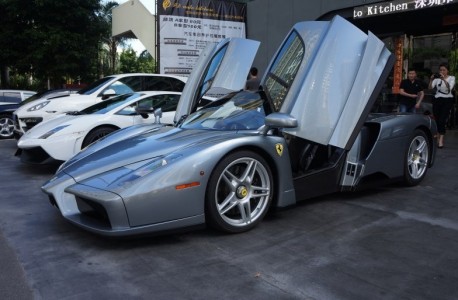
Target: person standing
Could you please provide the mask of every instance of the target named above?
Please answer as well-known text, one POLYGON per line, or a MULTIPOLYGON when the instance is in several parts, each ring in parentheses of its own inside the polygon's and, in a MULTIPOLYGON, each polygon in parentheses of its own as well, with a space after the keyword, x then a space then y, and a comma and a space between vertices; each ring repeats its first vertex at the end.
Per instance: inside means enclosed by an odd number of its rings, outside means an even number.
POLYGON ((256 91, 259 89, 260 84, 260 80, 258 77, 258 70, 256 67, 252 67, 250 70, 246 83, 245 88, 245 90, 256 91))
POLYGON ((402 80, 400 84, 400 90, 399 95, 400 93, 399 110, 401 112, 408 112, 415 113, 417 108, 418 110, 424 97, 423 87, 423 83, 417 79, 417 75, 415 70, 411 69, 408 72, 407 79, 402 80))
POLYGON ((452 92, 455 85, 455 77, 448 74, 449 70, 448 65, 442 63, 439 67, 439 74, 435 74, 431 75, 429 85, 429 89, 437 89, 433 101, 433 114, 437 124, 438 134, 438 148, 443 148, 444 144, 444 138, 446 130, 446 126, 447 118, 449 117, 451 109, 453 106, 454 98, 452 92))

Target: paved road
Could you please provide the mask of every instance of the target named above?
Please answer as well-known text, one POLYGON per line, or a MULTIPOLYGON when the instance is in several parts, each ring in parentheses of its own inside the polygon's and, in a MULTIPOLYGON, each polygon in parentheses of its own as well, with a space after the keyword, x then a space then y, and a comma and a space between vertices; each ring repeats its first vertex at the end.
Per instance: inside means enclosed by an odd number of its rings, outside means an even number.
POLYGON ((13 156, 15 146, 12 140, 0 141, 0 299, 217 299, 458 299, 458 171, 458 131, 449 133, 446 148, 439 151, 435 167, 430 169, 426 179, 418 187, 406 188, 394 185, 354 194, 337 194, 320 198, 271 215, 258 227, 246 234, 226 235, 207 229, 161 237, 120 240, 105 239, 85 232, 65 222, 39 189, 42 183, 52 175, 53 169, 24 166, 13 156))

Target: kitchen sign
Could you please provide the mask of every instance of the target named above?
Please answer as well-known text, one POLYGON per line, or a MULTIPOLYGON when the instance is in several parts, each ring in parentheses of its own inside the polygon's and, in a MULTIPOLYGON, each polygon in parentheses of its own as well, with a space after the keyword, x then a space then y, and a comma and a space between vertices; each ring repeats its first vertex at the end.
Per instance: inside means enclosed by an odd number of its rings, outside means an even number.
POLYGON ((355 7, 353 13, 353 18, 356 19, 386 15, 387 14, 404 12, 436 7, 451 4, 457 3, 458 0, 397 0, 393 1, 387 1, 363 6, 355 7))

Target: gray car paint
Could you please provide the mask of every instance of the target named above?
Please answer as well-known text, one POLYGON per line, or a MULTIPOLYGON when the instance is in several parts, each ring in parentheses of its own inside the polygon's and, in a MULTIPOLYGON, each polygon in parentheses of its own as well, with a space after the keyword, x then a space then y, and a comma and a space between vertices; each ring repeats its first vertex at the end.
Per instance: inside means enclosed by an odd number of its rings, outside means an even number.
MULTIPOLYGON (((286 206, 296 203, 289 155, 287 151, 278 151, 280 145, 287 148, 285 139, 264 128, 259 131, 227 131, 186 130, 170 127, 155 128, 149 127, 144 133, 138 127, 133 130, 137 134, 123 140, 117 135, 115 143, 110 143, 110 137, 92 146, 64 165, 54 178, 43 185, 42 190, 52 197, 64 217, 87 230, 106 235, 125 235, 166 230, 205 223, 204 207, 207 183, 217 163, 227 154, 240 149, 251 149, 267 159, 274 174, 275 206, 286 206), (83 215, 76 204, 75 197, 83 197, 105 207, 109 217, 110 226, 98 223, 83 215), (148 175, 134 181, 128 179, 132 171, 157 157, 177 154, 178 159, 148 175), (200 182, 197 186, 184 190, 177 190, 175 186, 189 182, 200 182)), ((374 90, 378 88, 388 60, 386 51, 374 37, 369 34, 369 49, 377 49, 376 59, 370 59, 364 54, 358 63, 353 80, 348 78, 337 81, 337 90, 342 83, 348 84, 346 96, 338 98, 338 108, 326 115, 334 117, 334 121, 326 123, 320 121, 310 125, 306 119, 293 134, 313 137, 310 128, 322 132, 327 138, 323 141, 319 138, 315 140, 347 147, 352 137, 356 140, 357 133, 367 115, 365 111, 374 97, 374 90), (346 127, 344 134, 337 133, 335 129, 336 123, 346 127), (352 82, 361 84, 368 90, 353 88, 352 82), (361 114, 355 117, 348 111, 354 108, 361 114), (370 67, 371 73, 363 75, 360 71, 370 67)), ((339 18, 332 22, 308 22, 296 26, 296 32, 305 33, 308 26, 319 28, 319 35, 306 35, 301 38, 307 43, 308 39, 320 36, 321 41, 327 41, 316 49, 311 67, 301 66, 285 103, 289 109, 279 112, 286 117, 279 119, 272 116, 271 124, 282 123, 285 119, 289 125, 313 116, 308 112, 300 113, 295 101, 310 101, 307 107, 312 106, 318 98, 307 98, 305 93, 313 87, 314 77, 306 74, 313 73, 323 80, 329 75, 336 77, 348 76, 341 67, 340 74, 329 73, 331 65, 320 72, 318 67, 330 58, 318 54, 321 46, 330 47, 328 37, 338 37, 341 29, 347 39, 337 39, 342 43, 352 43, 355 35, 360 50, 364 47, 360 44, 365 35, 339 18), (323 28, 337 32, 325 33, 323 28)), ((179 101, 182 106, 181 115, 189 113, 202 81, 195 79, 194 93, 179 101)), ((205 71, 207 67, 199 66, 200 71, 205 71)), ((355 55, 349 49, 347 54, 355 55)))

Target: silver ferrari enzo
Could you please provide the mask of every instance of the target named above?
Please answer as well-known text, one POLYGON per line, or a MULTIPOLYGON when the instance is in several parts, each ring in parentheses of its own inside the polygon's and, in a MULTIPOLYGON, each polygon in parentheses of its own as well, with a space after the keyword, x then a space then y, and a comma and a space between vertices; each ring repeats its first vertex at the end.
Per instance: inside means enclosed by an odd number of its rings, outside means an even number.
POLYGON ((226 39, 205 49, 187 82, 177 108, 174 126, 158 124, 133 126, 115 132, 85 149, 62 165, 54 177, 44 184, 42 189, 67 220, 85 229, 102 235, 115 236, 160 232, 193 226, 208 224, 222 231, 234 233, 246 231, 257 225, 271 208, 290 206, 301 200, 339 191, 352 191, 369 184, 401 179, 407 185, 415 185, 421 182, 434 159, 436 125, 430 117, 418 114, 369 114, 393 63, 393 57, 382 42, 371 33, 365 34, 341 17, 336 17, 331 21, 315 21, 298 23, 290 31, 268 67, 258 92, 244 91, 243 86, 260 43, 245 39, 226 39), (198 110, 199 102, 205 94, 218 99, 198 110))

